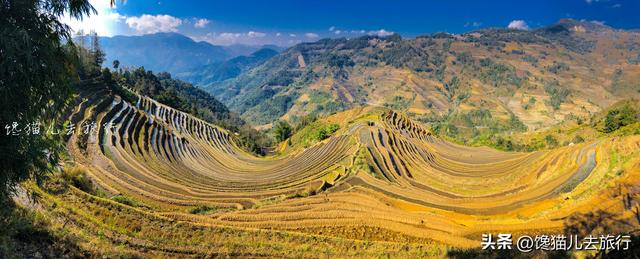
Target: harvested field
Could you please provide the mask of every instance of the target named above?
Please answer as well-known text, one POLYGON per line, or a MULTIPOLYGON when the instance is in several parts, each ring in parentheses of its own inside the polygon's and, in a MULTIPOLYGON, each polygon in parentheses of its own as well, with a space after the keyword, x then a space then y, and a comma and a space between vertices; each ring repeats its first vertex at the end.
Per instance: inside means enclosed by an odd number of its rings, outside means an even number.
MULTIPOLYGON (((583 213, 599 209, 614 212, 637 228, 633 212, 621 203, 621 195, 609 191, 617 186, 636 186, 640 175, 640 136, 607 139, 530 153, 514 153, 456 145, 433 136, 428 129, 395 112, 373 108, 360 110, 363 116, 356 116, 331 137, 306 149, 298 150, 276 157, 255 157, 236 146, 233 133, 142 96, 135 104, 96 94, 83 97, 87 100, 69 113, 78 122, 95 120, 100 125, 114 125, 99 128, 95 137, 76 134, 69 139, 69 152, 76 163, 83 165, 100 188, 113 195, 124 194, 145 205, 128 209, 151 222, 179 222, 180 226, 197 229, 204 228, 234 232, 236 242, 249 232, 262 233, 252 241, 264 240, 264 235, 295 234, 294 243, 325 242, 334 248, 351 242, 364 251, 396 251, 402 242, 424 255, 442 255, 445 251, 434 247, 477 248, 481 233, 504 231, 512 233, 562 232, 565 227, 564 219, 575 213, 583 213), (212 210, 199 214, 189 213, 190 208, 206 206, 212 210), (360 247, 360 241, 374 242, 372 250, 360 247), (86 148, 76 144, 84 139, 86 148)), ((91 221, 107 225, 122 238, 130 239, 129 248, 162 246, 164 240, 119 230, 121 222, 106 223, 109 219, 96 208, 73 208, 84 203, 102 203, 106 201, 74 191, 62 198, 71 210, 76 210, 76 222, 91 221)), ((203 248, 187 241, 172 249, 181 253, 203 253, 203 248)), ((283 255, 270 250, 256 256, 283 255)), ((352 250, 340 248, 338 254, 348 255, 352 250)), ((244 256, 250 248, 238 246, 244 256)), ((212 248, 225 245, 217 243, 212 248)))

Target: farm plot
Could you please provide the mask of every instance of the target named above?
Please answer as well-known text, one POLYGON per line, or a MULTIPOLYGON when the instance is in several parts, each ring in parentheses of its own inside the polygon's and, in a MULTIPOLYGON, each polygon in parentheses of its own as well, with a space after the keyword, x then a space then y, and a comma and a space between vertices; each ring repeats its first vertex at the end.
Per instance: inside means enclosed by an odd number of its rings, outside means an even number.
POLYGON ((616 212, 633 227, 637 227, 632 210, 621 203, 622 191, 616 194, 609 191, 617 186, 636 186, 640 175, 640 136, 614 138, 530 153, 514 153, 462 146, 437 138, 426 128, 399 113, 375 108, 360 111, 368 114, 348 122, 336 134, 308 148, 276 157, 256 157, 238 148, 233 133, 142 96, 135 105, 117 98, 98 95, 84 96, 85 101, 69 112, 75 122, 94 121, 111 127, 100 127, 95 137, 75 133, 69 140, 69 151, 75 162, 86 167, 93 180, 109 194, 124 194, 144 204, 146 213, 199 226, 293 232, 306 236, 320 236, 382 242, 435 243, 458 247, 476 247, 481 233, 500 231, 523 232, 559 232, 566 227, 565 219, 575 213, 584 213, 598 209, 616 212), (206 213, 189 213, 195 207, 214 208, 206 213))

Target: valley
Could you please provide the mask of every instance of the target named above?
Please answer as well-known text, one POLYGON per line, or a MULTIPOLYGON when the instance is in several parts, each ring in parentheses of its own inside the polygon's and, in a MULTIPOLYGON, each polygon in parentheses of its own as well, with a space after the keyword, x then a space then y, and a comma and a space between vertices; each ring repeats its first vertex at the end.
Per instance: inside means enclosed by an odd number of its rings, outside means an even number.
POLYGON ((84 245, 100 246, 104 253, 165 256, 194 255, 255 256, 367 255, 372 256, 444 256, 459 249, 475 249, 481 233, 561 233, 568 228, 580 226, 573 215, 595 212, 610 213, 617 225, 603 225, 578 231, 620 230, 629 224, 637 226, 637 210, 626 206, 625 197, 639 197, 635 186, 640 176, 639 135, 601 138, 574 145, 533 152, 504 152, 484 147, 465 147, 442 139, 405 115, 381 107, 364 107, 338 113, 320 120, 340 126, 330 137, 305 147, 292 142, 276 156, 257 157, 239 148, 234 135, 226 130, 146 97, 138 96, 135 103, 129 103, 104 88, 84 89, 78 99, 83 101, 69 115, 75 122, 94 121, 114 127, 99 129, 95 135, 75 134, 67 140, 69 153, 67 172, 76 172, 94 182, 88 186, 72 182, 66 187, 51 183, 33 189, 43 197, 43 206, 53 206, 53 212, 87 238, 98 234, 98 239, 89 238, 84 245), (110 245, 111 241, 121 244, 115 251, 110 245), (323 246, 302 245, 321 241, 323 246))
POLYGON ((279 119, 294 121, 307 114, 328 114, 363 105, 381 106, 405 112, 414 119, 433 125, 438 132, 456 139, 460 143, 474 144, 491 134, 505 132, 544 129, 563 121, 589 117, 618 101, 639 96, 637 81, 637 60, 640 41, 637 33, 624 31, 593 23, 564 19, 554 24, 532 31, 497 29, 487 29, 456 35, 441 33, 419 36, 414 39, 404 39, 397 35, 385 37, 367 36, 348 39, 328 39, 297 45, 233 78, 199 85, 254 125, 267 124, 279 119))
POLYGON ((319 3, 239 2, 202 1, 198 3, 73 0, 0 1, 0 75, 0 120, 6 129, 0 139, 0 258, 527 258, 638 258, 640 251, 640 37, 635 16, 629 13, 638 3, 611 1, 579 1, 568 12, 564 3, 534 1, 514 12, 512 5, 466 2, 468 13, 451 3, 371 4, 340 2, 335 11, 319 3))

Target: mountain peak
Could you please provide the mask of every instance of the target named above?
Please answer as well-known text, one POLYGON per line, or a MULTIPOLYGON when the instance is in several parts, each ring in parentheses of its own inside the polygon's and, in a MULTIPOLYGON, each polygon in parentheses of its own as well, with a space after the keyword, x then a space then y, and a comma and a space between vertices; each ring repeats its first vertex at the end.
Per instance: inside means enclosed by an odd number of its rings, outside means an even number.
POLYGON ((558 21, 552 25, 544 28, 545 30, 552 31, 561 31, 584 32, 598 32, 612 29, 611 27, 604 25, 604 23, 596 21, 576 20, 568 18, 563 18, 558 21))
POLYGON ((259 57, 257 58, 264 57, 269 57, 277 55, 279 52, 271 48, 265 47, 252 53, 250 56, 255 57, 259 57))
POLYGON ((206 42, 197 42, 185 35, 173 32, 161 32, 159 33, 131 36, 100 37, 101 42, 107 56, 107 65, 113 60, 118 59, 123 66, 143 66, 150 70, 158 72, 165 71, 174 74, 192 69, 200 66, 234 57, 221 46, 212 45, 206 42))

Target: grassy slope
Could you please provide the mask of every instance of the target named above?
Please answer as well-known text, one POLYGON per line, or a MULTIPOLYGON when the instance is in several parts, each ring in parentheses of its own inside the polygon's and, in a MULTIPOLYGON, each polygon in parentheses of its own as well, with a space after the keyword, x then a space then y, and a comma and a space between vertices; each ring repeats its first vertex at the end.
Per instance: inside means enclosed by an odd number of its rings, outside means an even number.
MULTIPOLYGON (((547 128, 529 132, 523 132, 514 134, 504 133, 501 134, 481 135, 468 143, 474 146, 488 146, 507 151, 530 151, 582 143, 585 142, 591 142, 597 139, 608 137, 635 135, 640 134, 640 106, 637 99, 630 99, 621 101, 595 114, 589 118, 577 118, 563 122, 547 128), (622 110, 630 110, 632 115, 635 119, 631 120, 613 131, 609 132, 604 128, 607 121, 607 114, 616 112, 622 110)), ((459 143, 460 139, 448 138, 459 143)))

